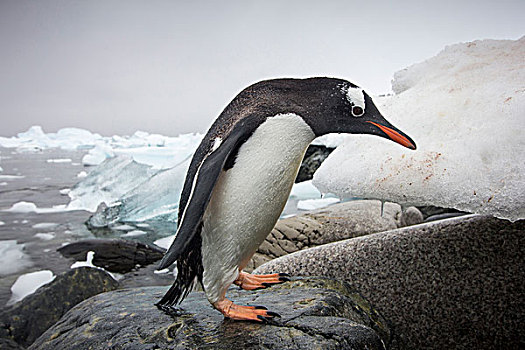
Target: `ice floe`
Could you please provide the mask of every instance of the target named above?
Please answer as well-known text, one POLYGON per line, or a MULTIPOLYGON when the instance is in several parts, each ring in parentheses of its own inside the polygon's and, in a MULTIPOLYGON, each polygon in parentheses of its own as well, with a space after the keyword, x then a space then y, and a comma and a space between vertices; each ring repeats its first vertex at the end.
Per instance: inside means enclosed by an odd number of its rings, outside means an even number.
POLYGON ((11 208, 2 210, 6 212, 23 213, 28 213, 32 212, 40 214, 48 213, 52 213, 68 211, 65 205, 57 205, 50 208, 38 208, 35 204, 31 202, 21 201, 13 204, 11 208))
POLYGON ((28 255, 24 253, 24 244, 18 244, 16 240, 4 240, 0 242, 0 276, 4 276, 16 273, 25 269, 33 265, 28 255))
POLYGON ((45 241, 50 240, 51 240, 56 236, 52 233, 37 233, 33 236, 35 237, 45 241))
POLYGON ((63 158, 60 158, 56 159, 47 159, 46 161, 49 163, 71 163, 72 161, 71 159, 63 158))
POLYGON ((6 180, 21 179, 26 177, 23 175, 9 175, 3 174, 1 175, 0 176, 0 180, 6 180))
POLYGON ((53 229, 60 225, 58 223, 54 223, 44 222, 43 223, 39 223, 32 225, 32 228, 39 229, 53 229))
POLYGON ((133 230, 121 235, 121 237, 132 237, 141 236, 147 234, 147 232, 140 230, 133 230))
POLYGON ((175 235, 171 235, 157 240, 153 242, 156 245, 162 248, 167 249, 170 247, 173 242, 175 238, 175 235))
POLYGON ((313 210, 323 208, 330 205, 340 202, 340 198, 329 197, 328 198, 312 199, 300 200, 297 204, 297 208, 300 210, 313 210))

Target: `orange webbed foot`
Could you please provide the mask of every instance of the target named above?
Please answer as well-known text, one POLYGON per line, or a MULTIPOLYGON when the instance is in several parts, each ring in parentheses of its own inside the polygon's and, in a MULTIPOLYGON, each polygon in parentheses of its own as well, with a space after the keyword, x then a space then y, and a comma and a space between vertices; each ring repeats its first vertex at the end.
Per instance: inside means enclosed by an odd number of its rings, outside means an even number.
POLYGON ((274 284, 277 284, 289 281, 289 275, 284 273, 278 273, 266 275, 255 275, 247 273, 240 271, 238 278, 233 282, 241 288, 247 290, 252 290, 265 288, 269 287, 274 284))
POLYGON ((263 306, 244 306, 235 304, 230 300, 225 298, 212 304, 219 311, 227 318, 234 320, 254 321, 259 322, 265 322, 270 320, 276 317, 280 317, 280 315, 274 312, 268 310, 263 306))

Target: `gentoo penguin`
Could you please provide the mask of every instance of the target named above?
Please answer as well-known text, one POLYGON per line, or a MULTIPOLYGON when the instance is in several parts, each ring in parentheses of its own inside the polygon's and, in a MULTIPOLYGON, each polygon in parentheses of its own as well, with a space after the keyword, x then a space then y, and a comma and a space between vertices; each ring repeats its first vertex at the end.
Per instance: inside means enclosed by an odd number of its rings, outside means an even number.
POLYGON ((361 88, 345 80, 324 77, 303 79, 278 79, 259 82, 246 88, 235 97, 215 121, 195 152, 186 177, 179 205, 178 226, 175 239, 157 269, 164 269, 176 261, 178 273, 174 284, 157 304, 161 309, 183 301, 196 282, 201 284, 210 303, 227 318, 238 320, 265 321, 279 315, 261 306, 243 306, 235 304, 224 296, 232 282, 246 290, 262 288, 288 280, 284 274, 252 275, 242 271, 256 250, 275 225, 285 205, 307 147, 316 137, 330 133, 372 134, 387 138, 413 150, 417 146, 409 137, 385 120, 368 94, 361 88))

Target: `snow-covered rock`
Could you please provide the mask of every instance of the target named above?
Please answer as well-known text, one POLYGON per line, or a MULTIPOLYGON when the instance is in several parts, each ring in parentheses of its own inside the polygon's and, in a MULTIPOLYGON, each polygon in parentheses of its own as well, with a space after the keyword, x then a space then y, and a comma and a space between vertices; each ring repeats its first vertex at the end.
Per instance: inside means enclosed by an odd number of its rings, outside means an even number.
POLYGON ((525 122, 525 37, 518 40, 485 40, 448 46, 436 56, 396 73, 393 82, 394 96, 379 99, 379 107, 387 119, 414 139, 418 147, 417 151, 411 151, 387 140, 365 135, 353 135, 331 154, 314 176, 314 184, 323 192, 331 192, 342 197, 380 198, 400 203, 441 206, 513 220, 525 218, 525 134, 522 129, 525 122))

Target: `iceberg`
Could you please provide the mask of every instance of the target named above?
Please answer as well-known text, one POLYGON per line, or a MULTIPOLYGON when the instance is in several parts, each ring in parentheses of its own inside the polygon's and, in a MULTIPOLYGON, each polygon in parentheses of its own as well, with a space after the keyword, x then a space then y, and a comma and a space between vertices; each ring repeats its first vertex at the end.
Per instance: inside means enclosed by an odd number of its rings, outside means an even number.
MULTIPOLYGON (((179 163, 195 150, 204 135, 196 133, 184 134, 173 137, 139 131, 130 136, 119 136, 105 137, 80 128, 63 128, 54 133, 45 133, 41 126, 32 126, 25 132, 20 133, 13 137, 0 137, 0 147, 15 148, 20 152, 35 151, 52 148, 59 148, 65 150, 88 150, 87 154, 83 158, 82 163, 89 166, 98 165, 110 158, 120 155, 128 155, 139 163, 152 166, 157 169, 163 169, 170 168, 179 163)), ((70 161, 57 159, 47 161, 57 163, 70 161)))
POLYGON ((45 133, 41 126, 32 126, 25 132, 20 133, 15 137, 8 138, 4 137, 0 137, 0 146, 8 148, 17 148, 18 151, 23 151, 40 150, 50 148, 60 148, 66 150, 75 150, 94 146, 96 141, 103 138, 98 134, 94 134, 86 130, 77 128, 65 128, 61 129, 55 133, 45 133))
POLYGON ((314 184, 323 192, 331 192, 343 198, 353 197, 374 198, 409 204, 438 206, 513 220, 525 219, 525 135, 522 130, 525 120, 525 70, 522 65, 525 54, 525 37, 518 40, 484 40, 450 45, 434 57, 395 73, 392 85, 395 95, 376 100, 383 115, 415 140, 418 146, 417 151, 409 151, 389 141, 365 135, 354 135, 346 139, 324 162, 314 176, 314 184))
POLYGON ((101 165, 94 169, 80 182, 73 186, 68 194, 71 200, 67 207, 70 210, 85 210, 94 212, 100 203, 113 204, 124 194, 140 185, 148 180, 155 172, 150 166, 138 163, 128 156, 120 156, 106 159, 101 165))
POLYGON ((191 159, 187 158, 185 161, 170 169, 161 170, 153 174, 143 182, 129 191, 125 192, 112 204, 105 208, 99 209, 89 220, 89 224, 93 227, 103 227, 116 222, 140 222, 154 218, 164 220, 162 221, 176 222, 177 218, 179 200, 186 173, 191 159))

